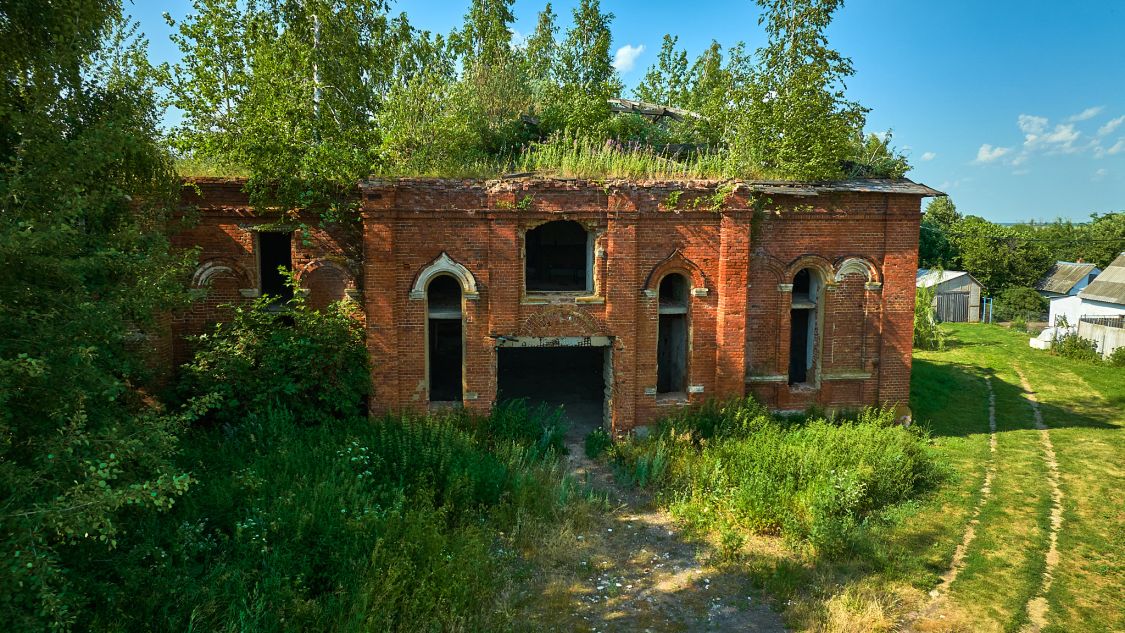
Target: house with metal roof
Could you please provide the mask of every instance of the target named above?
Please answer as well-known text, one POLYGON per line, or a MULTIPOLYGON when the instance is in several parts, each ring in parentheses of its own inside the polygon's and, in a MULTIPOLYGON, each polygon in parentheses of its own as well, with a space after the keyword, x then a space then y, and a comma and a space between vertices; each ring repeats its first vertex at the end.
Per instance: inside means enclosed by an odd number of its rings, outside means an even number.
POLYGON ((923 269, 918 269, 916 276, 916 288, 935 288, 935 295, 932 303, 937 318, 944 322, 979 322, 981 313, 981 296, 984 286, 967 271, 958 271, 923 269))
POLYGON ((1096 342, 1098 351, 1104 356, 1109 356, 1115 350, 1125 346, 1125 252, 1123 252, 1085 288, 1078 293, 1081 314, 1078 320, 1078 335, 1096 342))
POLYGON ((1035 286, 1040 295, 1048 299, 1050 304, 1049 324, 1058 326, 1065 317, 1066 323, 1071 326, 1075 325, 1082 313, 1080 306, 1081 300, 1077 295, 1103 271, 1092 263, 1058 261, 1035 286))

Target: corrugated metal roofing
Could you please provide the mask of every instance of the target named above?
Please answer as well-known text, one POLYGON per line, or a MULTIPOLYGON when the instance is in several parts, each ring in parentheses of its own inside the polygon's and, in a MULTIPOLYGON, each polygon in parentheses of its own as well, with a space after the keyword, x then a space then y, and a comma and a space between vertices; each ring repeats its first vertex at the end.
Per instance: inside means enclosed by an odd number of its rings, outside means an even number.
POLYGON ((1086 288, 1079 292, 1078 296, 1083 299, 1125 305, 1125 253, 1121 253, 1117 258, 1092 281, 1086 288))
POLYGON ((1095 264, 1066 262, 1058 261, 1036 285, 1037 290, 1065 295, 1069 293, 1074 286, 1097 268, 1095 264))
POLYGON ((943 283, 960 277, 970 275, 965 271, 950 271, 946 270, 940 271, 928 269, 918 269, 916 276, 916 287, 929 287, 943 283))

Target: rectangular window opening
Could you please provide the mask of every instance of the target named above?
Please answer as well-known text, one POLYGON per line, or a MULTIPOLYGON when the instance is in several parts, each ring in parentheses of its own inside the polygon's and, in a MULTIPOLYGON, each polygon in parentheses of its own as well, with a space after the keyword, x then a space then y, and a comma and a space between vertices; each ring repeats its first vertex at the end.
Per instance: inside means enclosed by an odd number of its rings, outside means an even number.
POLYGON ((658 371, 657 390, 658 394, 671 393, 686 393, 687 322, 685 313, 674 314, 662 313, 659 317, 659 332, 657 356, 657 367, 658 371))
POLYGON ((293 294, 284 275, 279 270, 280 266, 292 271, 292 232, 283 232, 263 231, 258 233, 259 261, 261 285, 261 294, 276 297, 283 303, 291 299, 293 294))
POLYGON ((462 322, 460 318, 429 318, 428 322, 429 364, 429 397, 431 402, 459 402, 463 399, 462 386, 462 365, 463 361, 462 322))

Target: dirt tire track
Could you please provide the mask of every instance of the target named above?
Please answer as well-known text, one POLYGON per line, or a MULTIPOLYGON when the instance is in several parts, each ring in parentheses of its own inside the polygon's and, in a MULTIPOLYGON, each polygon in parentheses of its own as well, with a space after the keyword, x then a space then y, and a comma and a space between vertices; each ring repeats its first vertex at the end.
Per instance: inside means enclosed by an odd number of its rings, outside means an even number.
POLYGON ((1056 455, 1050 437, 1049 429, 1044 422, 1037 397, 1025 375, 1018 366, 1012 365, 1020 379, 1023 391, 1032 408, 1035 428, 1039 431, 1043 459, 1047 469, 1047 478, 1052 501, 1048 539, 1049 544, 1039 590, 1028 602, 1026 606, 1029 623, 1023 630, 1033 633, 1037 633, 1047 626, 1048 603, 1046 597, 1053 581, 1053 572, 1059 561, 1058 535, 1061 530, 1063 521, 1062 510, 1063 496, 1060 484, 1059 468, 1056 455))
POLYGON ((946 607, 947 596, 950 587, 964 567, 966 553, 975 539, 980 515, 985 505, 991 497, 992 484, 996 471, 997 435, 996 414, 996 400, 990 377, 985 377, 985 382, 988 392, 989 401, 988 414, 989 440, 989 455, 982 484, 979 490, 980 495, 965 529, 961 540, 955 549, 949 567, 941 577, 934 589, 930 591, 930 602, 911 620, 916 623, 933 619, 946 607))

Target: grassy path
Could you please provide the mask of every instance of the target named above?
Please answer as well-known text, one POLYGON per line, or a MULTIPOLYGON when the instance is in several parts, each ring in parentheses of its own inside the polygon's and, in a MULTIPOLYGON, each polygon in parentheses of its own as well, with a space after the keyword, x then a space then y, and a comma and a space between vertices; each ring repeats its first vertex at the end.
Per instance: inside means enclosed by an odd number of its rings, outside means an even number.
POLYGON ((565 632, 660 632, 733 631, 749 633, 781 633, 786 630, 781 617, 752 586, 747 577, 715 564, 708 543, 686 539, 669 513, 653 505, 647 496, 630 486, 617 484, 608 464, 586 458, 581 436, 568 437, 570 469, 574 476, 607 497, 611 510, 577 533, 562 535, 549 552, 538 553, 546 570, 542 594, 527 617, 533 629, 565 632))
MULTIPOLYGON (((952 465, 963 474, 996 468, 990 495, 979 496, 979 524, 967 523, 975 532, 964 552, 964 563, 948 585, 948 602, 913 623, 915 630, 1032 631, 1125 631, 1125 494, 1125 437, 1125 370, 1078 363, 1028 348, 1026 335, 990 326, 954 326, 955 343, 949 351, 917 353, 915 365, 923 369, 917 395, 939 376, 966 375, 989 381, 995 390, 996 447, 993 464, 972 455, 952 465)), ((956 427, 958 398, 950 398, 946 406, 920 406, 935 434, 935 443, 957 450, 962 447, 942 436, 956 427)), ((958 553, 954 553, 952 569, 958 568, 958 553)))

